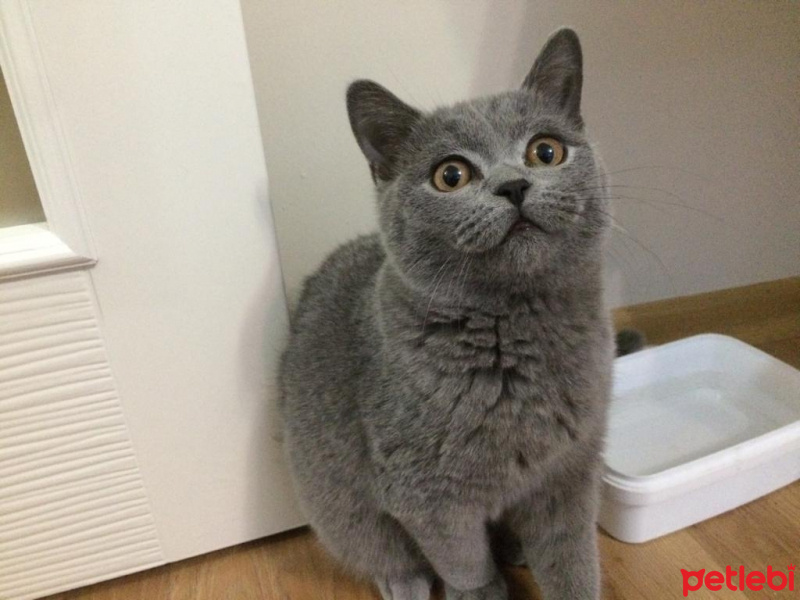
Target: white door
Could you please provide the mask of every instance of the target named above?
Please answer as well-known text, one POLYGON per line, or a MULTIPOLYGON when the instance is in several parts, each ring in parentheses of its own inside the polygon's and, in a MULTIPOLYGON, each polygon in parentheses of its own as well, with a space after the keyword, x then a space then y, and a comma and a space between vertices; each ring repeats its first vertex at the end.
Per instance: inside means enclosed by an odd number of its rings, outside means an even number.
POLYGON ((287 313, 267 191, 267 182, 239 6, 236 0, 137 2, 89 0, 0 0, 0 58, 48 223, 0 229, 0 598, 33 598, 242 542, 301 524, 281 457, 274 410, 274 374, 287 326, 287 313))

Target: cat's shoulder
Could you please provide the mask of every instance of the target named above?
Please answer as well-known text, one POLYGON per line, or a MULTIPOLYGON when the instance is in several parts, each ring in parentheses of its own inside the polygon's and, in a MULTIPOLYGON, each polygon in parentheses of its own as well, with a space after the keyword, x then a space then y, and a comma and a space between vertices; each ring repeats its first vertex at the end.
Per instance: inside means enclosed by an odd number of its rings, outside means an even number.
POLYGON ((378 234, 372 234, 358 237, 340 246, 326 258, 316 272, 306 280, 305 291, 315 291, 333 286, 338 287, 352 285, 374 275, 383 263, 385 256, 378 234))
POLYGON ((374 233, 367 235, 363 235, 341 245, 330 254, 322 264, 317 273, 321 275, 342 271, 346 273, 356 268, 375 270, 380 267, 385 257, 385 253, 378 234, 374 233))
POLYGON ((341 245, 330 254, 316 271, 306 279, 298 306, 298 313, 302 313, 312 305, 328 304, 340 306, 345 299, 358 293, 371 282, 385 260, 385 253, 378 234, 363 235, 341 245))

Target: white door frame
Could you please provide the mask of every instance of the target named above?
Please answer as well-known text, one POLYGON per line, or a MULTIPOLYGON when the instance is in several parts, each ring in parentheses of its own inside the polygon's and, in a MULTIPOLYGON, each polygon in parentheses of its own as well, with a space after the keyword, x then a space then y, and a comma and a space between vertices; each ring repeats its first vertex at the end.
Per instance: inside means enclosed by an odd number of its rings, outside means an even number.
POLYGON ((69 150, 65 140, 41 55, 28 4, 25 0, 1 0, 0 5, 0 63, 14 108, 25 148, 47 220, 47 224, 25 225, 0 229, 0 280, 43 272, 90 266, 96 262, 96 254, 87 230, 77 182, 70 163, 69 150))
POLYGON ((104 2, 100 0, 0 0, 0 55, 48 223, 0 231, 0 597, 30 599, 240 543, 303 524, 284 461, 275 410, 277 365, 288 327, 288 313, 267 190, 267 177, 238 0, 177 0, 173 2, 104 2))

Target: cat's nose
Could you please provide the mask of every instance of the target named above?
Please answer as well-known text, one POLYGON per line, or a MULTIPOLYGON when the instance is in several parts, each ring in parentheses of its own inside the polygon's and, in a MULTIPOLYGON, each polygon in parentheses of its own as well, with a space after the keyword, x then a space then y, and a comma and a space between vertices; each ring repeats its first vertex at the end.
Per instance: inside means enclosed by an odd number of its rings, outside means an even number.
POLYGON ((494 192, 494 195, 506 197, 515 207, 520 207, 524 199, 524 193, 531 185, 526 179, 517 179, 515 180, 507 181, 500 185, 494 192))

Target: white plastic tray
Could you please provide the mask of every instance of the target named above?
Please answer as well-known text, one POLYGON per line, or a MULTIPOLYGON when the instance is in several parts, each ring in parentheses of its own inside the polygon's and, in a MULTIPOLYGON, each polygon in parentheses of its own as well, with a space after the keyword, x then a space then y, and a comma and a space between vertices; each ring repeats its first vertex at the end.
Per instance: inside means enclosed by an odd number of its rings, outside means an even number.
POLYGON ((621 357, 615 363, 614 397, 610 409, 602 503, 599 523, 611 536, 626 542, 637 543, 656 538, 732 509, 786 485, 800 478, 800 371, 736 339, 707 333, 621 357))

